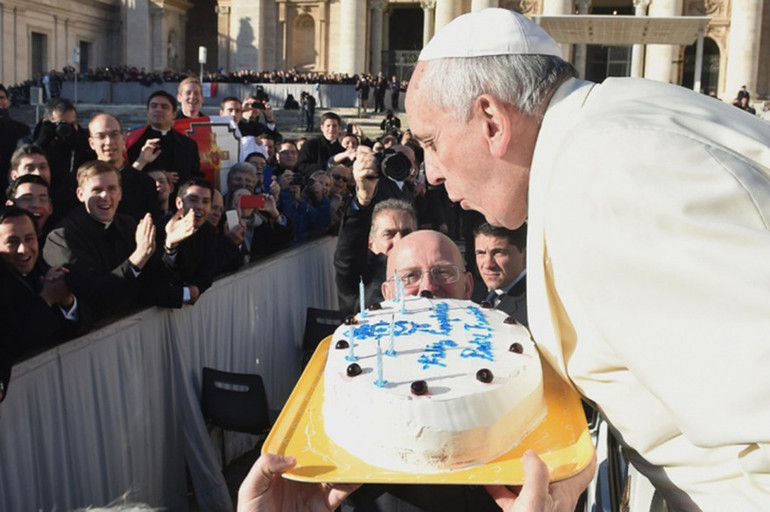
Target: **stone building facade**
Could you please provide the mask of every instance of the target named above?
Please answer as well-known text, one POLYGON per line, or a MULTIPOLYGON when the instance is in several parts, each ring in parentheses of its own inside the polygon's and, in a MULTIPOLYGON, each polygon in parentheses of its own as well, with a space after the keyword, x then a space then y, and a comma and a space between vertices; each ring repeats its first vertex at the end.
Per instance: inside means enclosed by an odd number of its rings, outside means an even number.
MULTIPOLYGON (((381 71, 407 79, 420 48, 435 32, 459 14, 490 6, 509 8, 530 15, 576 15, 587 14, 667 17, 688 16, 709 16, 704 43, 703 90, 730 100, 744 83, 754 97, 770 97, 770 0, 240 0, 4 0, 0 0, 0 50, 3 56, 0 83, 18 83, 46 69, 59 69, 73 62, 73 48, 80 48, 81 68, 126 64, 148 69, 198 70, 198 46, 208 48, 207 70, 267 70, 296 68, 302 71, 325 71, 352 74, 381 71)), ((565 53, 587 79, 600 80, 607 76, 636 75, 689 86, 693 83, 695 46, 648 45, 642 49, 642 58, 632 56, 638 49, 600 45, 565 45, 565 53)))

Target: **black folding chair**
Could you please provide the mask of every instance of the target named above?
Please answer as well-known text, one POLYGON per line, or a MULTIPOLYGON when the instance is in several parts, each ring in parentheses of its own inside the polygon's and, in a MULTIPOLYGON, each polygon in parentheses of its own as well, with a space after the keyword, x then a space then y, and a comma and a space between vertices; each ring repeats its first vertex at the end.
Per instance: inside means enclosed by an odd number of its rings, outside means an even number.
POLYGON ((252 434, 262 436, 255 447, 258 451, 271 428, 271 424, 265 387, 261 376, 257 374, 247 374, 227 372, 206 367, 202 369, 202 412, 209 428, 218 427, 222 429, 222 441, 221 450, 223 467, 225 463, 225 444, 224 431, 228 430, 252 434))
POLYGON ((302 364, 303 368, 307 364, 318 345, 324 338, 332 334, 338 326, 342 324, 346 315, 340 311, 334 310, 330 310, 308 307, 306 314, 306 319, 302 350, 302 364))

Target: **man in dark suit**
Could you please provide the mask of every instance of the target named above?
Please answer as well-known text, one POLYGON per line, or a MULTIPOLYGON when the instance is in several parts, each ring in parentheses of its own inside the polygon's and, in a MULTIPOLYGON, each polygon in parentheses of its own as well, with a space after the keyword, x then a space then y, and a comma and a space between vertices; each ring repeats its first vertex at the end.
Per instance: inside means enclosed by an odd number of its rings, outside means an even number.
POLYGON ((122 197, 119 201, 118 212, 128 215, 138 222, 149 212, 153 218, 158 218, 158 201, 156 187, 154 180, 141 171, 143 167, 142 163, 149 160, 148 154, 157 152, 157 148, 149 142, 145 144, 139 159, 130 165, 125 161, 126 138, 121 125, 117 118, 109 114, 101 113, 95 115, 89 123, 89 143, 92 149, 96 152, 98 160, 113 165, 119 172, 122 197))
POLYGON ((120 175, 115 167, 106 162, 92 161, 82 165, 78 171, 77 197, 82 204, 62 220, 61 224, 48 235, 43 253, 45 261, 51 266, 64 266, 68 271, 65 277, 68 287, 93 309, 95 318, 104 318, 117 313, 129 310, 137 304, 136 300, 143 284, 143 270, 155 250, 155 229, 150 215, 146 214, 138 224, 129 216, 117 213, 122 196, 120 175))
POLYGON ((0 83, 0 186, 3 190, 8 184, 7 177, 7 172, 10 168, 10 164, 11 156, 17 147, 19 140, 30 134, 30 128, 25 124, 10 118, 9 111, 11 104, 6 88, 0 83))
POLYGON ((493 226, 486 222, 474 229, 475 251, 476 261, 480 275, 488 290, 487 296, 482 299, 491 303, 494 307, 507 313, 523 325, 528 326, 526 294, 526 235, 527 227, 526 223, 514 230, 493 226))
MULTIPOLYGON (((173 129, 175 112, 177 107, 177 101, 172 95, 164 91, 160 90, 152 93, 147 102, 147 126, 139 129, 139 137, 131 143, 127 150, 128 160, 133 167, 139 171, 162 170, 168 173, 174 188, 174 194, 178 192, 179 184, 184 183, 193 178, 203 176, 200 170, 200 158, 197 145, 194 140, 180 133, 173 129)), ((135 132, 132 132, 132 140, 135 132)))
POLYGON ((148 289, 148 296, 152 304, 164 307, 180 308, 185 304, 193 305, 202 293, 211 286, 216 270, 215 258, 216 234, 215 228, 207 221, 210 215, 214 190, 209 182, 198 177, 181 185, 176 200, 177 212, 162 219, 158 228, 158 238, 157 245, 163 248, 154 261, 150 279, 153 283, 148 289))
POLYGON ((39 258, 37 234, 34 217, 27 211, 13 206, 0 213, 0 323, 3 334, 0 338, 0 402, 5 397, 13 361, 27 355, 31 355, 45 347, 78 335, 83 324, 77 301, 65 283, 63 270, 59 267, 50 268, 39 258))
POLYGON ((304 176, 308 177, 313 171, 326 169, 329 158, 345 150, 338 140, 341 128, 341 120, 339 116, 332 112, 327 112, 322 115, 320 124, 321 132, 320 136, 308 140, 304 143, 299 151, 298 161, 296 167, 304 176))

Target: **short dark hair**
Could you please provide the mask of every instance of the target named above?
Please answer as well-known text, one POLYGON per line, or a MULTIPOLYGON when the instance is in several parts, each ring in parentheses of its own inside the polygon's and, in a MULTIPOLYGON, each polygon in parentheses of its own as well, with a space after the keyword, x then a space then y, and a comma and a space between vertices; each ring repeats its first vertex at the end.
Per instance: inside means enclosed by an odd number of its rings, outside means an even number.
POLYGON ((413 203, 404 199, 390 198, 379 202, 375 205, 372 211, 371 222, 369 236, 370 240, 375 234, 375 220, 384 210, 398 211, 410 217, 413 221, 416 228, 417 226, 417 217, 416 210, 413 203))
POLYGON ((22 159, 26 156, 32 155, 36 154, 41 155, 46 158, 46 161, 48 161, 47 155, 43 149, 38 145, 36 144, 24 144, 18 147, 13 153, 11 157, 11 163, 10 170, 14 170, 17 169, 22 159))
POLYGON ((224 109, 226 103, 231 101, 235 101, 239 103, 240 104, 242 103, 240 99, 234 96, 228 96, 224 98, 223 98, 220 103, 220 109, 224 109))
POLYGON ((178 198, 183 199, 186 195, 188 189, 192 186, 197 186, 206 189, 210 191, 211 199, 214 195, 214 188, 210 182, 205 179, 201 178, 194 178, 187 181, 180 186, 177 195, 178 198))
POLYGON ((38 232, 37 223, 35 218, 32 213, 26 210, 16 206, 10 206, 1 211, 0 212, 0 224, 2 224, 8 219, 24 217, 28 218, 31 222, 33 226, 36 233, 38 232))
POLYGON ((44 120, 51 121, 53 113, 56 112, 60 114, 64 114, 71 111, 76 111, 75 105, 68 99, 64 98, 52 98, 46 102, 44 110, 44 120))
POLYGON ((322 116, 321 115, 320 124, 322 124, 327 120, 329 119, 336 120, 341 126, 342 122, 341 117, 337 114, 333 112, 325 112, 322 116))
POLYGON ((473 234, 474 238, 480 235, 502 238, 506 239, 509 244, 516 246, 518 250, 522 251, 526 249, 527 227, 527 223, 522 224, 519 228, 512 230, 502 227, 497 227, 492 225, 487 222, 483 222, 473 230, 473 234))
POLYGON ((8 92, 6 88, 3 84, 0 84, 0 92, 4 92, 8 97, 8 92))
POLYGON ((30 183, 44 186, 50 192, 49 184, 41 176, 34 174, 26 174, 19 177, 9 185, 6 191, 6 198, 11 201, 14 201, 17 190, 20 185, 30 183))
POLYGON ((148 109, 152 100, 156 97, 162 97, 166 99, 171 103, 172 111, 176 111, 177 107, 177 101, 175 97, 171 94, 164 90, 157 90, 150 95, 147 101, 146 105, 148 109))

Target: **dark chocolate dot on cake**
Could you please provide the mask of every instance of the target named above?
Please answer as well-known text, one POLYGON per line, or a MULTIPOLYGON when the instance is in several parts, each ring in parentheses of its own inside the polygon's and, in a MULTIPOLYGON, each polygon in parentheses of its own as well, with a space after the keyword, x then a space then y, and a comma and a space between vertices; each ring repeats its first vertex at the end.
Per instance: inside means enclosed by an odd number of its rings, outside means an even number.
POLYGON ((492 382, 493 378, 493 373, 488 369, 484 368, 479 370, 478 371, 476 375, 477 380, 484 383, 488 383, 492 382))
POLYGON ((426 381, 422 380, 418 380, 411 383, 411 390, 413 394, 418 395, 423 395, 428 392, 428 387, 426 381))
POLYGON ((429 298, 429 299, 434 297, 432 292, 429 290, 423 290, 420 292, 420 296, 424 298, 429 298))
POLYGON ((382 308, 381 303, 379 302, 373 302, 369 307, 370 310, 381 310, 382 308))
POLYGON ((515 342, 510 346, 509 351, 519 354, 523 353, 523 347, 520 343, 516 342, 515 342))
POLYGON ((352 325, 357 323, 355 316, 351 315, 349 315, 345 317, 344 322, 345 325, 352 325))
POLYGON ((360 366, 356 363, 351 363, 347 368, 347 375, 351 377, 357 376, 358 375, 362 373, 362 370, 360 366))
POLYGON ((504 324, 518 324, 518 322, 514 317, 510 316, 509 316, 504 320, 504 324))
POLYGON ((337 349, 345 349, 349 348, 349 343, 345 340, 340 340, 336 342, 335 347, 337 349))
POLYGON ((481 302, 481 307, 486 309, 490 309, 493 307, 491 303, 491 302, 485 300, 481 302))

